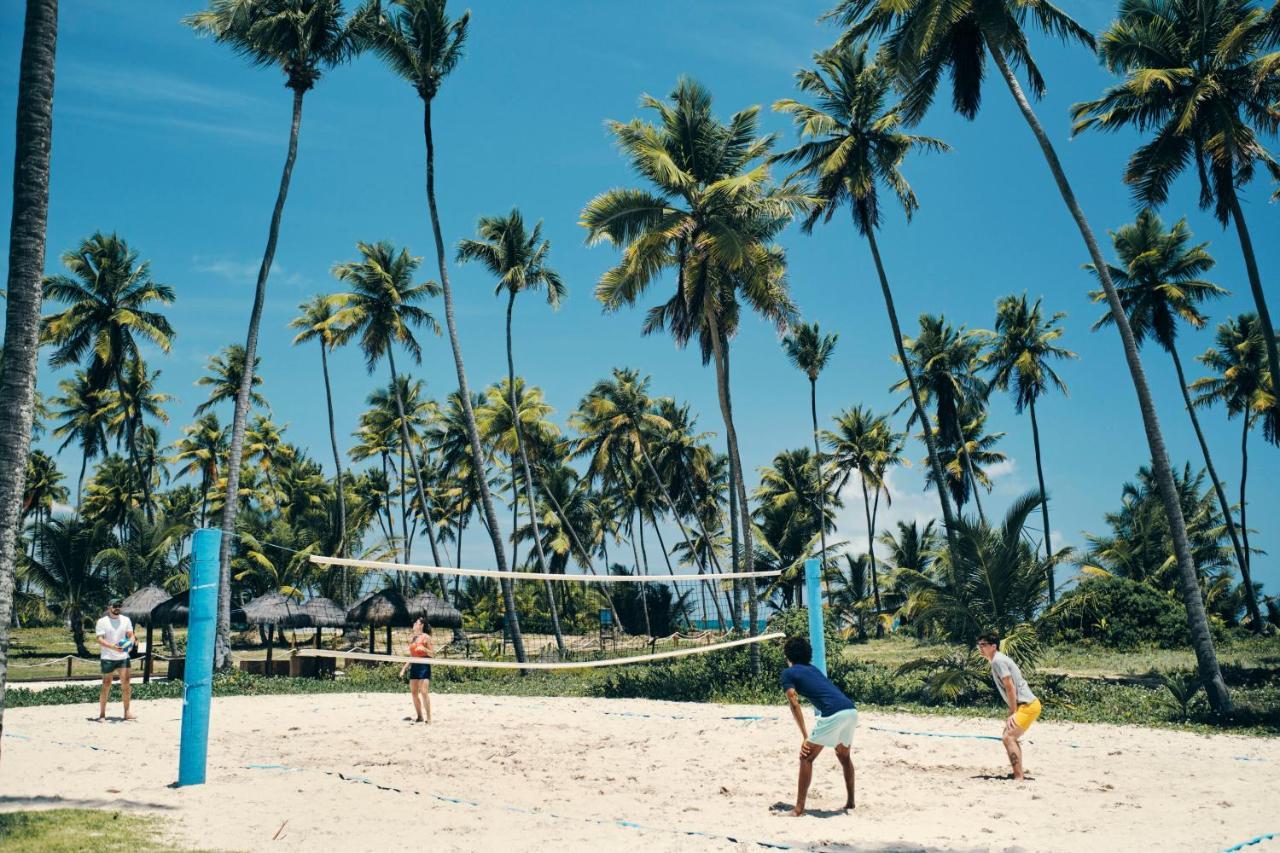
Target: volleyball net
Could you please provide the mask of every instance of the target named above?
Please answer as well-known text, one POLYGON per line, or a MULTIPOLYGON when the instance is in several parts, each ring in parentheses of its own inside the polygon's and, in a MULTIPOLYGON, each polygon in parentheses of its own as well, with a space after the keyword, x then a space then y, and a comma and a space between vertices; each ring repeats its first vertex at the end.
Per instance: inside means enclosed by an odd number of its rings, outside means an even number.
POLYGON ((365 587, 374 589, 351 609, 352 623, 370 626, 369 648, 343 650, 298 649, 299 656, 391 663, 407 662, 407 631, 392 641, 391 627, 406 628, 418 617, 435 630, 434 665, 480 668, 564 669, 642 663, 747 646, 783 636, 766 632, 762 618, 751 621, 752 606, 781 574, 777 571, 703 574, 635 574, 616 566, 609 574, 569 574, 445 567, 315 555, 309 559, 317 564, 361 571, 373 582, 365 587), (374 626, 386 627, 385 640, 375 636, 374 626))

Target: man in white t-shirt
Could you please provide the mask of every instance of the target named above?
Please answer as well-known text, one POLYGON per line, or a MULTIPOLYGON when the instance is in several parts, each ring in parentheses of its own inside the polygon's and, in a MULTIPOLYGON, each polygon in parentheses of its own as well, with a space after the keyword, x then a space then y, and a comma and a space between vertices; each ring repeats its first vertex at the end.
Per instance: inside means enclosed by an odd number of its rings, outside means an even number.
POLYGON ((122 602, 114 599, 110 604, 106 615, 98 620, 95 631, 97 641, 100 647, 100 660, 102 677, 99 720, 104 720, 112 682, 118 676, 121 683, 124 715, 122 719, 129 720, 137 719, 130 713, 131 688, 130 683, 130 659, 129 652, 136 642, 133 624, 129 618, 121 613, 122 602))

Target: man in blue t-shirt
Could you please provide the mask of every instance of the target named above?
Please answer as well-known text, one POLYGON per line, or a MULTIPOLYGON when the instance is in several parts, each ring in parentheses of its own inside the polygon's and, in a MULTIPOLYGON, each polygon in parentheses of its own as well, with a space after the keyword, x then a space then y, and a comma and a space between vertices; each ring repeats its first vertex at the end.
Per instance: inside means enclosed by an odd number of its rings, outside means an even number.
POLYGON ((811 664, 812 650, 808 641, 800 636, 786 639, 783 650, 790 667, 782 672, 781 681, 794 718, 802 733, 798 787, 796 801, 792 814, 798 817, 804 813, 807 793, 811 782, 813 762, 825 745, 833 748, 842 768, 847 792, 846 810, 855 808, 855 772, 850 753, 853 733, 857 723, 857 712, 853 702, 819 670, 811 664), (802 696, 813 704, 818 715, 812 733, 808 733, 798 696, 802 696))

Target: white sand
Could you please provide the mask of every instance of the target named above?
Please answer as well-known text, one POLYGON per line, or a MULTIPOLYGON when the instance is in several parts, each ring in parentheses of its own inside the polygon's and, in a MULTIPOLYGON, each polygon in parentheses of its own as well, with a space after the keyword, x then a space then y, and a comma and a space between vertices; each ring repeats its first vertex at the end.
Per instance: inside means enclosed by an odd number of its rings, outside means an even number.
MULTIPOLYGON (((180 709, 178 700, 138 702, 139 723, 93 723, 89 705, 9 710, 0 773, 0 809, 77 806, 141 809, 161 814, 179 842, 206 849, 413 850, 761 850, 756 841, 801 848, 852 850, 1219 850, 1280 828, 1280 740, 1048 722, 1038 724, 1026 740, 1026 758, 1036 778, 1022 785, 993 777, 1006 771, 997 741, 901 735, 877 728, 981 735, 999 732, 1000 714, 981 720, 863 712, 857 737, 858 809, 849 815, 834 810, 844 798, 838 767, 830 751, 819 758, 809 804, 814 813, 798 820, 774 813, 793 797, 799 736, 785 708, 683 704, 646 701, 436 695, 436 722, 430 727, 405 723, 408 695, 345 694, 215 699, 207 785, 175 790, 180 709), (341 779, 337 773, 401 790, 341 779)), ((1280 842, 1267 842, 1248 851, 1280 850, 1280 842)))

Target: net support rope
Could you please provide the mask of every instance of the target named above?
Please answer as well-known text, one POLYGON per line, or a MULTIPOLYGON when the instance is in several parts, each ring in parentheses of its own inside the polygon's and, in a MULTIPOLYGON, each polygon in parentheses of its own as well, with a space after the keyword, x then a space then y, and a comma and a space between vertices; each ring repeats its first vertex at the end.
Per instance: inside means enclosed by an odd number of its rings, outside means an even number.
POLYGON ((785 633, 775 632, 713 644, 635 656, 576 661, 538 662, 495 661, 463 658, 433 657, 418 657, 308 648, 297 649, 296 656, 303 657, 343 658, 384 663, 423 664, 476 668, 505 669, 556 670, 624 665, 676 658, 739 647, 783 638, 785 633))

